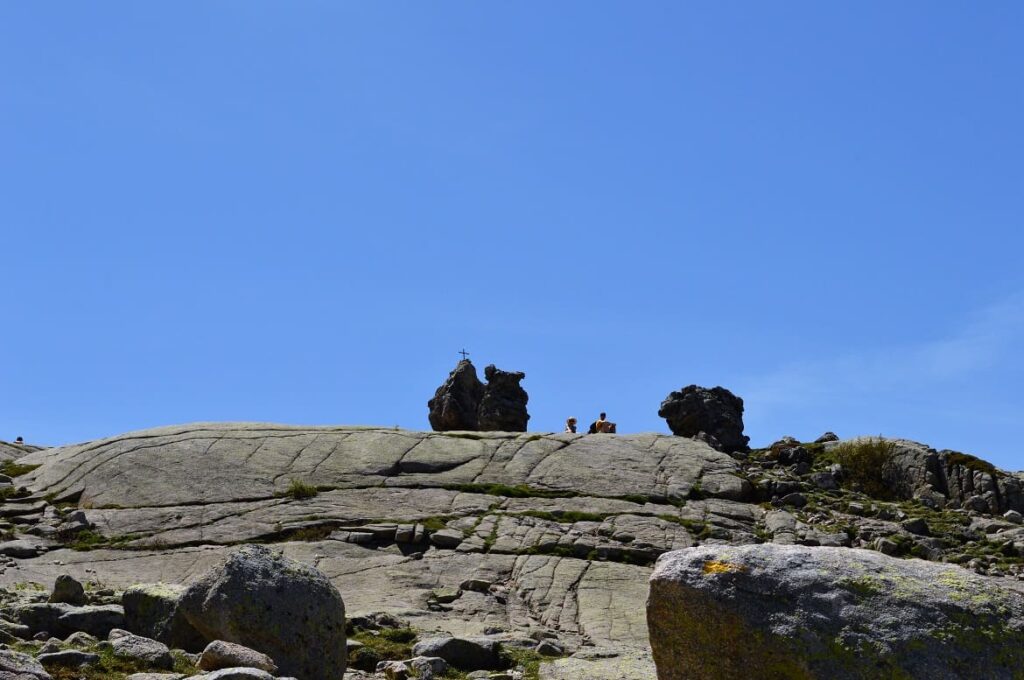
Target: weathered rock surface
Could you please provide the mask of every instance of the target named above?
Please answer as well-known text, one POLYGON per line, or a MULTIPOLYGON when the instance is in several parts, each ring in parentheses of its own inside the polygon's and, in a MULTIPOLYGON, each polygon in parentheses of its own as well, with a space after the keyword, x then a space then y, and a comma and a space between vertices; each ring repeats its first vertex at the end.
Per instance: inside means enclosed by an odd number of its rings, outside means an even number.
POLYGON ((204 649, 197 665, 199 669, 209 671, 235 667, 245 667, 256 668, 271 673, 276 673, 278 669, 273 660, 268 656, 245 646, 220 640, 214 640, 204 649))
POLYGON ((754 545, 749 546, 704 546, 662 555, 652 576, 647 614, 659 680, 702 678, 746 678, 756 668, 766 677, 823 678, 927 677, 932 678, 1017 678, 1024 656, 1024 593, 955 567, 916 560, 896 560, 872 551, 798 546, 754 545))
MULTIPOLYGON (((26 454, 23 463, 41 467, 15 480, 32 494, 0 504, 0 521, 11 521, 18 539, 31 543, 30 557, 0 558, 0 608, 6 593, 35 607, 46 604, 47 593, 12 586, 30 581, 48 586, 65 573, 85 584, 90 605, 124 604, 122 628, 197 653, 210 641, 189 625, 177 605, 182 587, 225 563, 237 543, 261 542, 323 572, 342 593, 353 621, 400 620, 426 637, 491 638, 511 645, 552 640, 546 651, 564 650, 540 664, 544 680, 637 680, 655 677, 643 607, 652 563, 664 552, 702 545, 751 544, 766 540, 779 545, 858 546, 961 563, 969 569, 1016 579, 1024 560, 1024 527, 1009 518, 964 506, 936 491, 935 509, 918 500, 884 502, 846 490, 842 471, 829 456, 833 443, 788 443, 777 450, 756 450, 739 460, 692 438, 652 434, 587 436, 567 434, 476 432, 439 433, 352 427, 303 428, 261 424, 202 424, 143 431, 101 441, 26 454), (92 528, 77 534, 25 535, 54 530, 80 512, 92 528), (288 492, 293 479, 320 490, 309 498, 288 492)), ((30 627, 0 622, 0 635, 31 638, 30 627)), ((66 610, 39 612, 46 625, 55 625, 66 610)))
POLYGON ((484 394, 484 386, 478 378, 474 365, 468 359, 459 362, 446 380, 437 390, 434 397, 428 402, 430 426, 435 431, 467 430, 473 431, 478 429, 478 409, 484 394))
POLYGON ((297 676, 307 680, 341 680, 346 667, 345 606, 339 593, 323 573, 305 564, 285 557, 264 546, 247 546, 233 552, 223 564, 189 586, 179 604, 182 613, 192 626, 210 640, 222 640, 246 646, 268 655, 276 662, 283 674, 297 676))
POLYGON ((142 662, 151 667, 170 670, 173 666, 173 659, 167 646, 161 642, 120 630, 122 631, 112 631, 109 636, 113 652, 115 656, 142 662))
POLYGON ((742 452, 748 450, 749 437, 743 435, 743 400, 723 387, 706 388, 691 384, 679 391, 674 391, 662 402, 658 415, 666 419, 671 430, 675 435, 703 439, 716 449, 728 452, 742 452))
POLYGON ((493 365, 488 365, 485 369, 486 384, 478 411, 478 428, 483 431, 526 432, 529 416, 527 410, 528 395, 519 383, 526 377, 524 372, 509 372, 498 369, 493 365))

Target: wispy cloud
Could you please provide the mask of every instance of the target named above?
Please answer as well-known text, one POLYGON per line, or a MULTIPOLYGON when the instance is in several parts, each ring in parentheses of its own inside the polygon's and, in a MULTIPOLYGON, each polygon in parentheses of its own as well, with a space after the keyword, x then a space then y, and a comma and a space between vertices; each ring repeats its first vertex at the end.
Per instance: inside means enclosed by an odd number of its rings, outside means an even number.
POLYGON ((750 378, 743 390, 745 400, 765 409, 797 406, 840 395, 851 397, 905 388, 909 385, 920 388, 961 381, 1009 360, 1014 361, 1024 342, 1024 291, 979 310, 957 333, 916 345, 878 348, 863 352, 787 364, 767 374, 750 378))

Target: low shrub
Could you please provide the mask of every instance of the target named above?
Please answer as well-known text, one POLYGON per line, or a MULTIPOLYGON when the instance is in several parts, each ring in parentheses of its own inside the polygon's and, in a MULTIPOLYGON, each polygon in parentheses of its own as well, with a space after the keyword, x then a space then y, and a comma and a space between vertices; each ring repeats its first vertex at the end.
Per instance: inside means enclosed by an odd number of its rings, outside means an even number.
POLYGON ((874 498, 886 500, 894 497, 893 491, 885 476, 886 469, 893 456, 895 443, 879 438, 869 438, 839 444, 830 451, 836 462, 842 466, 843 475, 842 482, 843 486, 859 491, 874 498))

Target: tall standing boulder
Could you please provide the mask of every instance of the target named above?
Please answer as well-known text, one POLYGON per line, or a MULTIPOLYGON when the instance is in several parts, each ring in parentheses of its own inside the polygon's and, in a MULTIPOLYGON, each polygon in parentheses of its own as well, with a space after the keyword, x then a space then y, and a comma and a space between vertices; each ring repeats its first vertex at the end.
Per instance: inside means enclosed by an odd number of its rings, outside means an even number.
POLYGON ((434 431, 465 430, 474 431, 478 429, 478 411, 484 395, 484 386, 478 378, 474 365, 468 360, 461 360, 446 380, 436 391, 434 396, 428 403, 430 425, 434 431))
POLYGON ((478 412, 478 423, 480 431, 526 432, 529 417, 527 410, 528 394, 519 384, 525 377, 525 373, 499 370, 492 364, 485 367, 485 376, 487 381, 478 412))
POLYGON ((179 603, 179 609, 191 625, 210 641, 219 640, 240 644, 268 655, 278 666, 282 675, 293 676, 306 680, 342 680, 347 660, 344 604, 341 596, 324 574, 311 567, 273 552, 265 546, 251 545, 232 553, 223 566, 214 569, 187 588, 179 603))
POLYGON ((674 435, 702 439, 718 450, 729 453, 748 451, 749 437, 743 435, 743 400, 723 387, 706 388, 691 384, 679 391, 672 391, 661 404, 658 415, 666 419, 674 435))
POLYGON ((860 549, 766 544, 739 546, 709 545, 662 554, 651 577, 647 613, 651 645, 659 680, 724 679, 759 677, 815 679, 833 678, 989 678, 995 680, 1017 678, 1024 663, 1024 594, 1014 584, 980 576, 956 566, 913 559, 903 560, 860 549))

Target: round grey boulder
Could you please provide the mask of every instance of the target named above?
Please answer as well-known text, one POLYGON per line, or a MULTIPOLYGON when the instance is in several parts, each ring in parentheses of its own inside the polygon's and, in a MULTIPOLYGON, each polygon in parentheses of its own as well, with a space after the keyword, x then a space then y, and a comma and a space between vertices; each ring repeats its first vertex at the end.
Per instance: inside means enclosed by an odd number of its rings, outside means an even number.
POLYGON ((192 626, 210 641, 223 640, 245 646, 267 655, 275 661, 283 675, 291 675, 307 680, 342 680, 347 663, 344 603, 341 596, 324 574, 312 567, 284 557, 263 545, 244 546, 231 554, 223 565, 215 568, 187 588, 179 603, 180 612, 192 626))

